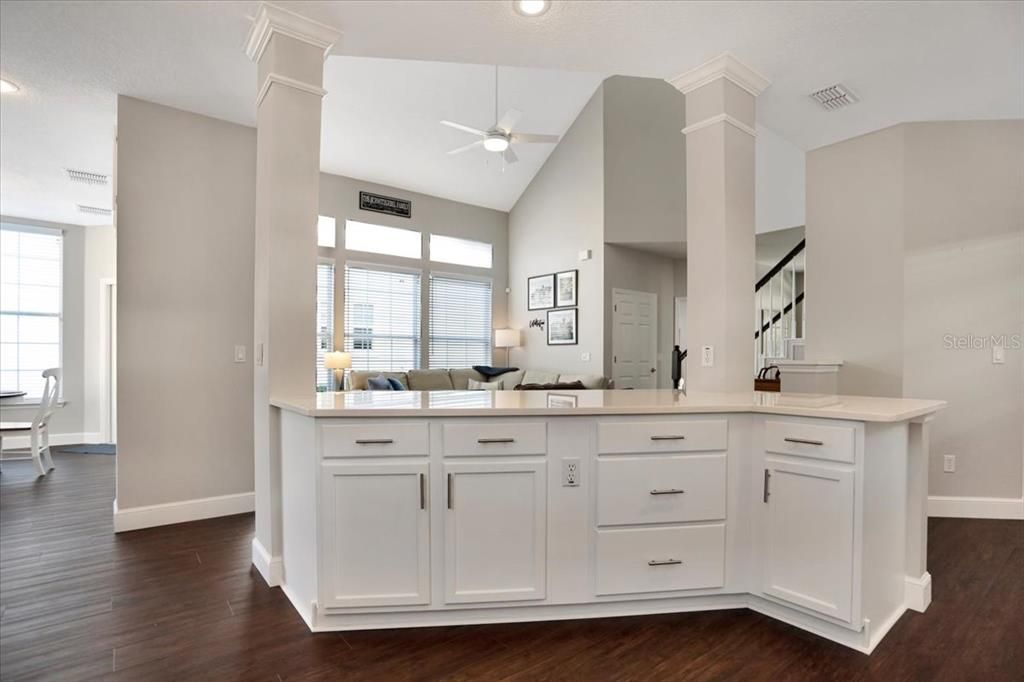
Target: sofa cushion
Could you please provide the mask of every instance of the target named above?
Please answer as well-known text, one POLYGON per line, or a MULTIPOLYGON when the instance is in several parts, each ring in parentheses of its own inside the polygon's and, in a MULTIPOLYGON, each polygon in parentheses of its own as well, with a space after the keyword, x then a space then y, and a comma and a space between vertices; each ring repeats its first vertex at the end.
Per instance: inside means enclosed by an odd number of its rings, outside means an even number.
POLYGON ((387 377, 380 375, 382 376, 371 377, 367 379, 367 389, 371 391, 392 391, 395 389, 387 377))
POLYGON ((527 369, 520 383, 527 384, 546 384, 557 383, 560 376, 556 373, 538 370, 527 369))
POLYGON ((468 390, 491 390, 489 391, 503 390, 502 382, 498 381, 487 382, 485 381, 479 381, 474 379, 470 379, 467 386, 468 390))
POLYGON ((469 380, 474 380, 480 382, 486 381, 486 377, 472 368, 449 369, 449 373, 454 390, 467 390, 469 380))
POLYGON ((410 370, 408 373, 408 385, 411 390, 453 390, 453 383, 448 371, 444 369, 427 369, 425 370, 410 370))
POLYGON ((564 383, 581 382, 586 389, 597 390, 605 389, 607 385, 606 377, 599 375, 563 374, 558 377, 558 383, 564 383))
POLYGON ((348 374, 349 390, 367 390, 367 379, 380 376, 397 379, 404 387, 409 388, 408 379, 406 373, 402 372, 387 372, 376 370, 353 370, 348 374))
POLYGON ((536 390, 584 390, 585 386, 579 381, 565 383, 557 382, 542 384, 521 384, 515 387, 515 390, 529 391, 536 390))

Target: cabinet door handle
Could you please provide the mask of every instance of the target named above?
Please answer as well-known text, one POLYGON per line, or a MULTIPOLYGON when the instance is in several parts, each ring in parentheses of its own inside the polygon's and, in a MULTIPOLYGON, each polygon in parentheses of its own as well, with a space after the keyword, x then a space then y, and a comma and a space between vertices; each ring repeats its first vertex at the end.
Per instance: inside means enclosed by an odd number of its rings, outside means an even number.
POLYGON ((654 566, 679 565, 683 563, 681 560, 668 558, 670 559, 666 559, 658 560, 656 559, 648 561, 648 565, 653 567, 654 566))
POLYGON ((806 439, 791 437, 785 437, 784 440, 785 442, 818 446, 824 445, 823 441, 817 440, 806 439))
POLYGON ((354 442, 358 445, 365 445, 388 444, 393 444, 395 440, 388 438, 384 439, 358 439, 354 442))
POLYGON ((425 476, 422 472, 419 475, 419 487, 420 509, 423 510, 425 509, 425 476))
POLYGON ((501 438, 478 438, 477 441, 480 444, 490 444, 511 443, 515 442, 515 439, 510 437, 503 437, 501 438))
POLYGON ((672 489, 654 489, 650 490, 650 495, 666 495, 683 494, 685 491, 681 489, 670 488, 672 489))
POLYGON ((767 504, 770 493, 769 486, 771 473, 770 475, 770 470, 766 469, 764 470, 763 485, 763 503, 767 504))
POLYGON ((453 476, 450 472, 447 476, 447 508, 451 510, 454 508, 454 495, 453 480, 453 476))
POLYGON ((649 437, 653 441, 663 441, 682 440, 686 439, 684 435, 653 435, 649 437))

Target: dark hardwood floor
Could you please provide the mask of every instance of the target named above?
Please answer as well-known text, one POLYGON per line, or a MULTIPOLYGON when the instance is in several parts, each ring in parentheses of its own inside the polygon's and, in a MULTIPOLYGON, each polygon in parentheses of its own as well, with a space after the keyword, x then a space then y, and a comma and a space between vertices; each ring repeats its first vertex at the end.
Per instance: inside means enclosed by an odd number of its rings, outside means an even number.
POLYGON ((485 626, 310 634, 279 589, 269 589, 250 567, 251 514, 116 535, 112 534, 113 456, 57 454, 55 473, 37 480, 30 462, 4 462, 0 481, 0 677, 6 682, 30 679, 75 680, 341 680, 679 680, 702 679, 783 680, 1024 680, 1024 522, 933 519, 928 530, 935 599, 927 614, 907 613, 870 658, 754 613, 741 611, 485 626))

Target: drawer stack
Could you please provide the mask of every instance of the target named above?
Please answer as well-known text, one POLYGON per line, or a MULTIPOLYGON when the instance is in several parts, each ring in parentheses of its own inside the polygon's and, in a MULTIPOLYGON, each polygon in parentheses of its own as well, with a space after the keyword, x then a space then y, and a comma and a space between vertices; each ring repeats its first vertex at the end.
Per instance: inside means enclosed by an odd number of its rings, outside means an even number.
POLYGON ((597 595, 606 595, 714 588, 724 584, 728 424, 726 420, 652 419, 648 421, 606 421, 598 424, 595 578, 597 595))

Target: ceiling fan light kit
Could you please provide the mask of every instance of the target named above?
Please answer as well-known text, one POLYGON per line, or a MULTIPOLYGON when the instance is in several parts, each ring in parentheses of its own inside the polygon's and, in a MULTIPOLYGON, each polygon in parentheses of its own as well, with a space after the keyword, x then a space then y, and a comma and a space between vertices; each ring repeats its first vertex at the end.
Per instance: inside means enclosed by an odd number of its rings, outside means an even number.
POLYGON ((486 151, 501 154, 506 164, 516 163, 518 158, 511 146, 519 144, 553 144, 558 142, 560 137, 555 135, 524 133, 515 132, 515 127, 523 113, 515 109, 509 109, 499 118, 497 117, 498 105, 498 67, 495 65, 495 123, 491 128, 484 130, 447 120, 439 121, 442 125, 477 136, 479 139, 460 147, 447 151, 448 155, 456 155, 480 147, 486 151))

